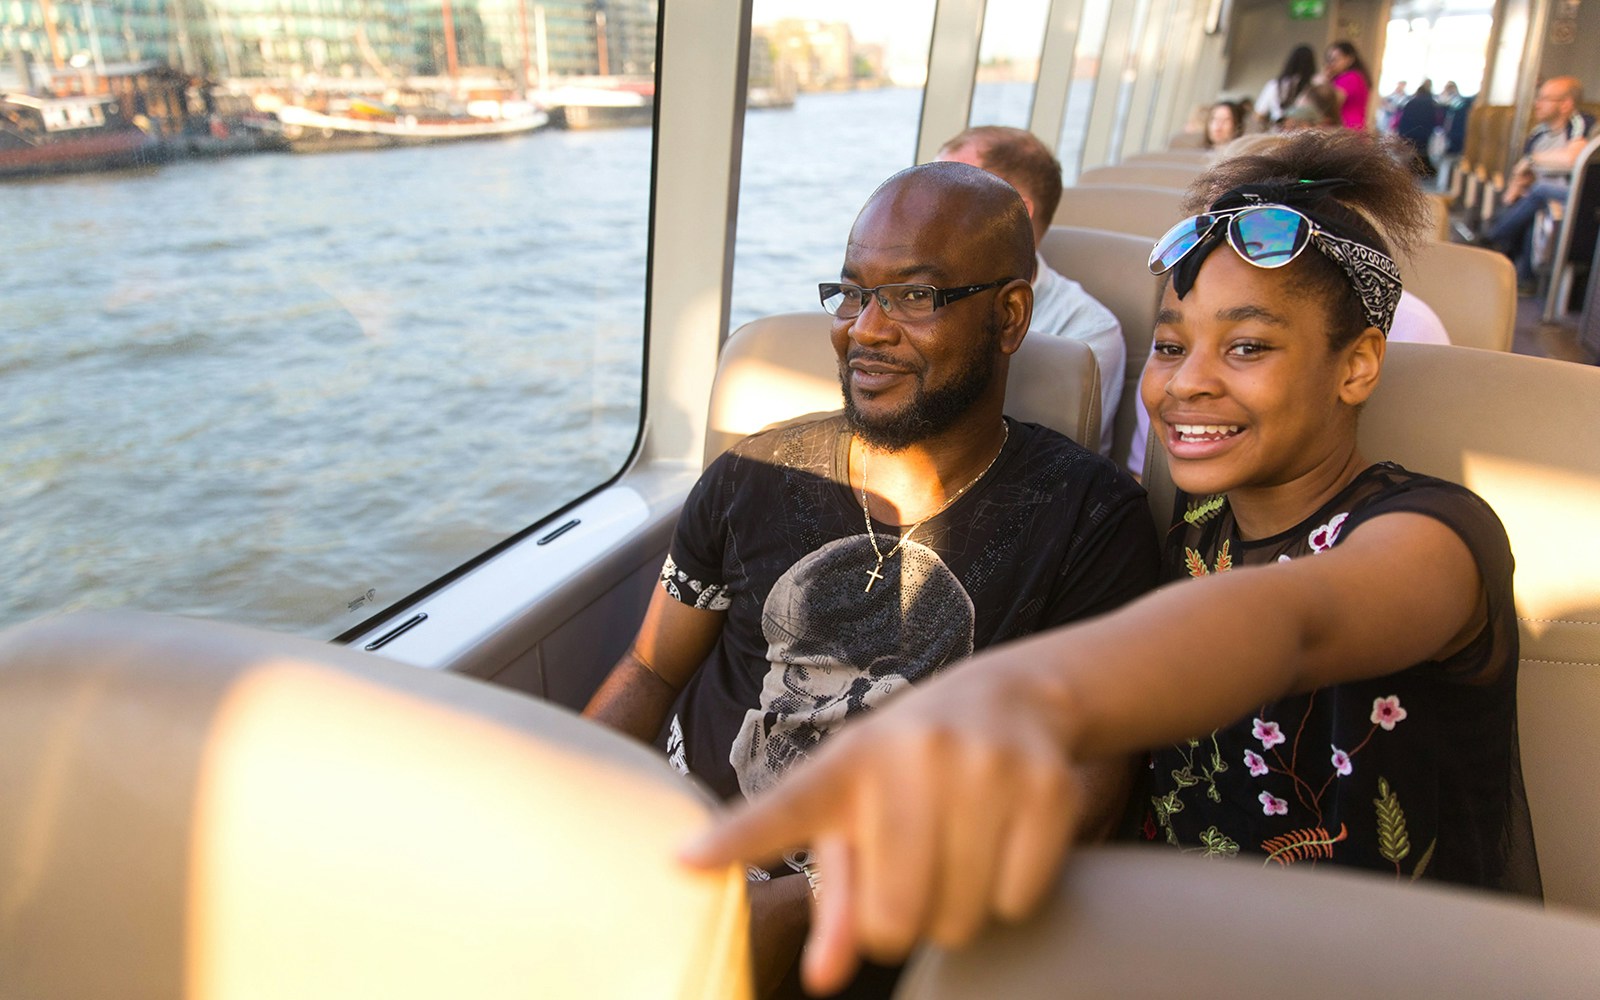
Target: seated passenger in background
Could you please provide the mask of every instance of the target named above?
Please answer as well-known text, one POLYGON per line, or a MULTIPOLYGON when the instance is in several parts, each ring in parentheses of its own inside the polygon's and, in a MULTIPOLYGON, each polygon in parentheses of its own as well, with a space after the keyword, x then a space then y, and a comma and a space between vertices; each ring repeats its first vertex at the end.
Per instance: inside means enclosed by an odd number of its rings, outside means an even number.
POLYGON ((1582 100, 1582 88, 1577 78, 1568 76, 1549 79, 1538 89, 1533 110, 1535 124, 1524 143, 1523 156, 1514 167, 1503 200, 1504 207, 1485 233, 1483 243, 1511 257, 1517 264, 1519 278, 1526 284, 1535 278, 1530 237, 1539 214, 1551 202, 1565 202, 1570 189, 1570 174, 1587 141, 1596 133, 1596 118, 1577 109, 1582 100))
MULTIPOLYGON (((1074 281, 1057 273, 1037 253, 1035 258, 1033 332, 1080 340, 1090 347, 1099 368, 1102 401, 1100 454, 1111 454, 1115 419, 1125 375, 1126 347, 1116 316, 1074 281)), ((987 170, 1013 186, 1022 197, 1032 223, 1035 246, 1042 242, 1052 223, 1062 191, 1061 165, 1047 147, 1029 131, 1001 126, 979 126, 963 131, 942 146, 936 160, 961 162, 987 170)))
POLYGON ((1205 137, 1206 148, 1216 149, 1227 145, 1244 134, 1245 110, 1242 104, 1229 101, 1218 101, 1208 110, 1205 137))
MULTIPOLYGON (((843 415, 770 429, 745 439, 710 465, 685 503, 657 589, 635 641, 587 706, 585 714, 648 742, 664 736, 669 759, 726 799, 758 793, 847 724, 905 688, 988 646, 1112 610, 1153 586, 1159 557, 1144 492, 1110 462, 1051 430, 1002 417, 1009 359, 1028 333, 1035 240, 1023 202, 1009 185, 981 170, 959 163, 931 163, 896 174, 874 193, 851 230, 840 280, 822 285, 845 402, 843 415)), ((759 979, 769 987, 791 967, 810 914, 802 858, 778 854, 752 859, 752 938, 759 979)), ((1106 783, 1126 785, 1126 760, 1100 768, 1106 783)))
POLYGON ((1509 542, 1497 515, 1469 489, 1363 456, 1356 440, 1360 411, 1378 384, 1401 279, 1388 242, 1368 220, 1381 218, 1399 243, 1419 239, 1431 216, 1408 170, 1373 136, 1346 131, 1302 133, 1261 155, 1236 157, 1210 168, 1190 204, 1206 212, 1179 224, 1155 245, 1150 270, 1170 275, 1141 388, 1179 493, 1166 542, 1165 576, 1174 583, 1114 613, 982 653, 851 730, 687 850, 690 861, 711 865, 800 843, 811 846, 824 879, 805 972, 824 991, 864 954, 890 960, 925 935, 950 946, 970 939, 988 918, 1021 919, 1051 887, 1086 796, 1072 779, 1073 763, 1141 749, 1152 751, 1134 834, 1205 855, 1354 866, 1404 881, 1422 878, 1537 895, 1541 890, 1516 742, 1518 643, 1509 542))

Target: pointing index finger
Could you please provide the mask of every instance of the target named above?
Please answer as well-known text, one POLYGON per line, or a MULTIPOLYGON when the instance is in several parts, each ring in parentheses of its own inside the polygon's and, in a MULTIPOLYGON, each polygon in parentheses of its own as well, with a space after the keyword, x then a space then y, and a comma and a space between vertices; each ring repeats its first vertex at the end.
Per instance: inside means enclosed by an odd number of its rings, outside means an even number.
POLYGON ((776 787, 756 799, 738 804, 714 822, 712 826, 683 847, 679 856, 686 863, 696 867, 707 868, 779 854, 798 845, 808 843, 835 824, 838 803, 845 797, 818 775, 819 768, 811 767, 790 775, 776 787))

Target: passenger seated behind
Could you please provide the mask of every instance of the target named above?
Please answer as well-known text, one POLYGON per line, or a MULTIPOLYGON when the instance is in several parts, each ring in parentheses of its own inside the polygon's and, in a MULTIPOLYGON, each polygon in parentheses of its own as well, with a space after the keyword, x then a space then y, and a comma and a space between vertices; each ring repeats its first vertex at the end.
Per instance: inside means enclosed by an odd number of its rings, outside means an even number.
POLYGON ((1536 122, 1524 144, 1524 155, 1513 168, 1512 177, 1503 196, 1504 208, 1488 228, 1482 242, 1514 259, 1520 280, 1529 284, 1535 278, 1530 237, 1538 214, 1551 202, 1565 202, 1570 186, 1570 173, 1589 138, 1596 133, 1596 118, 1578 110, 1583 95, 1578 79, 1569 76, 1550 79, 1539 88, 1532 111, 1536 122))
MULTIPOLYGON (((840 371, 845 413, 753 434, 714 462, 689 494, 656 592, 634 643, 586 708, 585 714, 648 742, 663 735, 670 760, 727 799, 762 791, 856 716, 979 649, 1113 609, 1153 586, 1160 560, 1144 493, 1110 461, 1043 427, 1002 417, 1008 360, 1029 330, 1034 243, 1026 209, 1014 189, 982 170, 958 163, 931 163, 896 174, 872 196, 851 230, 840 281, 821 285, 840 371)), ((752 937, 759 980, 769 987, 793 964, 810 912, 801 861, 778 852, 753 859, 752 937)), ((1125 786, 1132 769, 1127 761, 1100 766, 1108 784, 1125 786)))
POLYGON ((1216 149, 1226 146, 1244 134, 1245 109, 1242 104, 1229 101, 1219 101, 1211 106, 1207 113, 1207 122, 1205 134, 1205 144, 1207 148, 1216 149))
POLYGON ((1509 542, 1495 513, 1468 489, 1360 455, 1356 432, 1360 409, 1378 384, 1400 279, 1389 246, 1367 220, 1383 218, 1399 243, 1419 238, 1430 215, 1407 170, 1370 134, 1304 132, 1261 155, 1233 158, 1211 168, 1191 205, 1209 212, 1175 226, 1153 249, 1151 270, 1170 275, 1141 388, 1181 495, 1166 542, 1165 577, 1178 582, 1106 616, 982 653, 855 728, 692 846, 685 856, 703 865, 809 843, 823 884, 805 968, 811 985, 825 990, 850 968, 858 951, 882 960, 901 954, 924 934, 949 945, 967 941, 986 919, 1023 917, 1051 886, 1077 815, 1094 798, 1075 789, 1072 763, 1153 747, 1135 834, 1198 853, 1355 866, 1402 880, 1424 878, 1533 894, 1541 892, 1515 737, 1518 648, 1509 542))
MULTIPOLYGON (((1033 332, 1080 340, 1090 347, 1099 368, 1101 396, 1101 439, 1096 448, 1102 455, 1110 455, 1126 364, 1126 347, 1117 317, 1076 282, 1057 273, 1035 252, 1033 332)), ((1038 138, 1026 130, 1000 126, 980 126, 967 129, 942 146, 936 159, 965 163, 987 170, 1013 186, 1021 194, 1031 220, 1036 248, 1049 230, 1061 197, 1061 164, 1038 138)))

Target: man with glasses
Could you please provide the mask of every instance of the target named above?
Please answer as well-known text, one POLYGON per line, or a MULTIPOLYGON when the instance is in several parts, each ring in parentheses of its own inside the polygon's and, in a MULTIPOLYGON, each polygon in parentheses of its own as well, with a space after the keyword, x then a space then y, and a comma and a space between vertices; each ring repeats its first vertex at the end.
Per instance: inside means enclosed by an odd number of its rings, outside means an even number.
POLYGON ((1535 279, 1531 235, 1539 215, 1552 203, 1565 203, 1570 187, 1570 174, 1587 141, 1596 134, 1596 119, 1578 109, 1582 99, 1581 83, 1574 77, 1565 76, 1549 79, 1538 89, 1533 110, 1535 124, 1525 141, 1523 158, 1516 163, 1503 198, 1504 208, 1485 233, 1482 243, 1511 257, 1517 264, 1519 280, 1526 285, 1535 279))
MULTIPOLYGON (((1091 349, 1099 369, 1102 404, 1100 454, 1110 455, 1126 364, 1126 346, 1117 317, 1076 282, 1054 271, 1036 251, 1032 281, 1034 304, 1031 332, 1080 340, 1091 349)), ((1019 191, 1030 217, 1035 247, 1042 242, 1051 225, 1062 194, 1061 165, 1047 147, 1028 130, 1001 126, 977 126, 963 131, 942 146, 936 159, 971 164, 996 175, 1019 191)))
MULTIPOLYGON (((820 285, 841 378, 844 413, 780 426, 746 438, 710 466, 685 503, 656 592, 635 641, 584 713, 646 741, 661 740, 671 760, 725 798, 756 794, 853 717, 981 648, 1115 608, 1153 585, 1158 561, 1154 529, 1142 491, 1115 465, 1053 431, 1002 417, 1008 363, 1029 330, 1034 239, 1023 202, 1009 185, 981 170, 959 163, 931 163, 896 174, 874 193, 852 228, 839 280, 820 285)), ((752 870, 752 940, 761 984, 769 988, 791 967, 808 920, 807 886, 822 877, 798 855, 752 870)), ((1085 781, 1121 781, 1128 770, 1112 763, 1085 781)), ((880 983, 862 984, 860 995, 877 995, 880 983)))

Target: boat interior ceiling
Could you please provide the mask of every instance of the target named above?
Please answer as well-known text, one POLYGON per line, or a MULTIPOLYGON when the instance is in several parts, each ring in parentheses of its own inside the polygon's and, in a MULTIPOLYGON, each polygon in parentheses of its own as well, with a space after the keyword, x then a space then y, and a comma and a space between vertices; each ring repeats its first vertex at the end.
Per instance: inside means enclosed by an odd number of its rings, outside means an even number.
MULTIPOLYGON (((741 887, 728 876, 684 876, 671 854, 711 807, 651 753, 551 708, 580 710, 630 644, 656 585, 680 509, 702 469, 746 433, 841 406, 838 367, 823 310, 741 316, 735 302, 735 251, 746 239, 740 196, 760 175, 745 155, 758 128, 746 105, 758 0, 663 0, 658 4, 648 235, 638 434, 622 468, 566 498, 553 513, 328 642, 156 616, 69 616, 0 633, 0 787, 20 788, 20 808, 0 810, 0 858, 38 861, 26 887, 35 930, 0 918, 0 996, 512 995, 515 984, 592 973, 571 996, 740 996, 745 989, 741 887), (381 886, 393 918, 380 926, 338 902, 381 886), (146 847, 161 863, 138 885, 108 874, 146 847), (629 960, 590 951, 604 922, 615 920, 629 960), (543 911, 512 905, 517 893, 551 902, 543 911), (107 951, 84 963, 84 939, 107 951)), ((1571 994, 1573 983, 1600 981, 1600 873, 1590 845, 1599 826, 1600 542, 1600 370, 1585 363, 1571 327, 1588 260, 1563 241, 1539 302, 1522 297, 1508 257, 1461 242, 1493 210, 1525 131, 1538 78, 1582 71, 1600 91, 1600 46, 1546 44, 1552 23, 1581 16, 1580 38, 1600 38, 1600 4, 1484 2, 1487 64, 1462 151, 1438 181, 1439 239, 1401 263, 1405 286, 1439 315, 1455 346, 1393 345, 1360 425, 1362 450, 1471 487, 1493 505, 1512 537, 1522 670, 1518 704, 1523 763, 1549 912, 1446 890, 1396 889, 1345 875, 1318 881, 1101 851, 1068 872, 1040 920, 990 935, 971 953, 924 952, 898 993, 903 999, 1124 993, 1136 965, 1152 985, 1208 993, 1205 983, 1278 988, 1310 963, 1332 996, 1378 979, 1381 992, 1571 994), (1168 927, 1219 894, 1249 899, 1262 938, 1243 950, 1221 928, 1168 927), (1185 944, 1151 959, 1151 936, 1185 944)), ((1183 191, 1211 159, 1195 126, 1212 98, 1254 96, 1293 46, 1347 38, 1381 57, 1392 8, 1436 18, 1428 3, 1392 1, 1040 0, 1039 35, 1015 119, 1060 153, 1069 184, 1039 254, 1118 316, 1129 358, 1113 428, 1112 458, 1136 456, 1139 360, 1148 357, 1164 282, 1147 270, 1151 242, 1180 218, 1183 191)), ((874 178, 933 159, 944 141, 980 119, 974 95, 995 70, 978 28, 1000 0, 925 0, 927 43, 914 131, 874 178)), ((1077 340, 1030 338, 1010 363, 1006 413, 1093 443, 1100 435, 1102 380, 1089 349, 1077 340)), ((1158 524, 1171 519, 1174 492, 1159 447, 1149 446, 1143 470, 1158 524)), ((855 188, 831 176, 788 208, 799 217, 855 188)), ((790 269, 783 279, 805 287, 837 276, 790 269)), ((830 163, 827 149, 787 148, 789 155, 830 163)))

